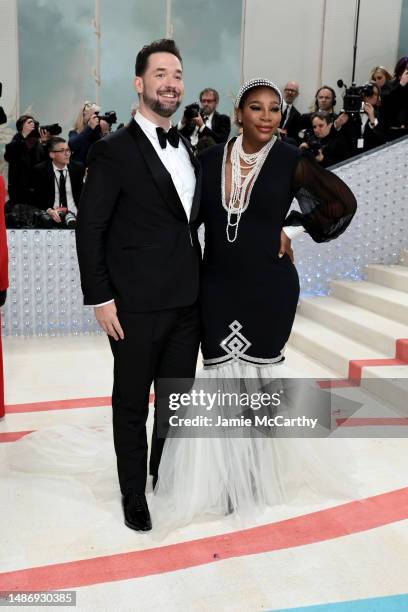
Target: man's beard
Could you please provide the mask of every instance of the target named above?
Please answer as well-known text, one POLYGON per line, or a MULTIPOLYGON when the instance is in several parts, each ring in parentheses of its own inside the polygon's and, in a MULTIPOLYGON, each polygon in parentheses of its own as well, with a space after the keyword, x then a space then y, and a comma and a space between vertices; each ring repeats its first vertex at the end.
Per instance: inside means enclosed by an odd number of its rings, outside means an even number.
POLYGON ((176 105, 172 107, 168 107, 164 105, 157 99, 151 98, 147 93, 143 93, 142 96, 144 102, 151 110, 157 114, 162 117, 168 118, 172 116, 176 111, 179 107, 181 103, 180 99, 177 100, 176 105))

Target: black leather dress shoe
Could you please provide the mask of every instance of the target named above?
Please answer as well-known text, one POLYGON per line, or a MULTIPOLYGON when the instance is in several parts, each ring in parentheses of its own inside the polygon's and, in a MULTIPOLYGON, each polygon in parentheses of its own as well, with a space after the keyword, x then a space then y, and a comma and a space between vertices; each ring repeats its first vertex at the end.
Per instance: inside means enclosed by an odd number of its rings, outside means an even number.
POLYGON ((151 519, 145 495, 132 492, 129 492, 123 496, 123 506, 125 521, 125 525, 132 529, 139 531, 148 531, 152 529, 151 519))

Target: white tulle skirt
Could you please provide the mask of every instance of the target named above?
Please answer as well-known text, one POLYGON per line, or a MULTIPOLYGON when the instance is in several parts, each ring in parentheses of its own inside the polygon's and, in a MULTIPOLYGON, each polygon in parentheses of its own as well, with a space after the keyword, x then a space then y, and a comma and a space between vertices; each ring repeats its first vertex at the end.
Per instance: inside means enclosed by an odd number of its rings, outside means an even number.
MULTIPOLYGON (((196 519, 202 520, 234 514, 242 525, 254 520, 269 506, 296 504, 297 498, 302 504, 334 500, 348 500, 357 496, 357 485, 352 473, 355 471, 353 457, 346 439, 337 438, 307 438, 249 435, 242 437, 223 435, 219 437, 190 437, 179 431, 176 436, 169 436, 166 440, 159 469, 158 481, 150 504, 154 528, 158 530, 168 530, 189 524, 196 519)), ((296 373, 283 364, 260 367, 235 363, 201 372, 197 376, 216 379, 216 388, 227 389, 231 379, 244 378, 266 381, 278 378, 296 378, 296 373)))
MULTIPOLYGON (((158 482, 154 492, 147 495, 152 516, 153 530, 160 536, 194 521, 206 521, 229 516, 244 525, 253 523, 268 506, 304 504, 332 500, 350 500, 358 495, 353 475, 354 463, 347 440, 331 438, 243 437, 219 437, 193 438, 180 436, 166 439, 160 465, 158 482)), ((5 478, 11 492, 18 496, 22 488, 39 486, 46 492, 49 507, 59 503, 61 485, 65 496, 72 496, 95 508, 95 515, 101 508, 120 513, 120 494, 117 477, 111 426, 109 422, 100 426, 57 425, 37 431, 1 449, 0 478, 5 478)), ((217 379, 217 387, 222 387, 224 381, 239 378, 292 378, 297 375, 284 364, 259 368, 235 364, 203 372, 198 375, 217 379)))

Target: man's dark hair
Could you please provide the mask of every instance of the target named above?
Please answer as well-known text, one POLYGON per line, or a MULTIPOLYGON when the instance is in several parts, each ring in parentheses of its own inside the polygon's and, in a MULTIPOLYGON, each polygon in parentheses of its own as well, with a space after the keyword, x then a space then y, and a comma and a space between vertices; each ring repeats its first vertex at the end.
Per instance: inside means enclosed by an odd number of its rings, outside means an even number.
POLYGON ((163 52, 170 53, 176 56, 182 65, 182 59, 178 48, 173 39, 161 39, 152 42, 148 45, 145 45, 139 52, 136 57, 135 70, 136 76, 143 76, 147 67, 149 56, 155 53, 163 52))
POLYGON ((315 95, 315 110, 318 111, 318 102, 317 98, 320 92, 324 89, 326 89, 330 91, 332 95, 332 106, 334 107, 336 104, 336 94, 335 90, 331 87, 326 85, 322 85, 317 91, 315 95))
POLYGON ((57 146, 58 145, 66 142, 67 141, 63 138, 58 136, 53 136, 55 137, 52 137, 48 140, 47 145, 48 152, 53 152, 57 146))
POLYGON ((212 88, 205 88, 200 92, 199 99, 201 103, 202 96, 206 93, 211 93, 214 97, 217 104, 219 103, 219 96, 218 91, 212 88))
POLYGON ((320 110, 315 112, 311 115, 311 119, 312 123, 315 118, 318 118, 324 121, 328 124, 332 123, 334 118, 333 119, 333 114, 327 111, 320 110))
POLYGON ((16 124, 16 128, 18 132, 21 132, 25 123, 28 119, 33 119, 34 121, 34 117, 31 115, 27 114, 23 114, 17 119, 16 124))

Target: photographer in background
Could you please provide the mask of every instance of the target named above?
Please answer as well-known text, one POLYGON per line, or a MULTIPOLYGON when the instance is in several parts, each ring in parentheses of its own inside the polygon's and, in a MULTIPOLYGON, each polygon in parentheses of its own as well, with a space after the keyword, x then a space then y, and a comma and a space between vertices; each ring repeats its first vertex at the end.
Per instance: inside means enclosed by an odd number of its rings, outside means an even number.
POLYGON ((391 83, 391 90, 384 100, 383 105, 383 115, 387 138, 388 140, 392 140, 408 134, 408 55, 399 59, 395 67, 395 78, 391 83))
MULTIPOLYGON (((333 121, 337 116, 334 109, 336 102, 336 93, 332 87, 325 85, 316 90, 314 105, 314 110, 311 112, 302 114, 299 121, 299 130, 311 130, 312 126, 312 118, 315 113, 321 111, 327 112, 332 115, 333 121)), ((300 134, 298 138, 301 138, 300 134)))
POLYGON ((86 164, 86 161, 89 149, 93 143, 99 140, 109 128, 106 122, 98 117, 101 108, 92 102, 86 101, 78 114, 74 125, 74 129, 69 132, 69 148, 71 148, 73 160, 86 164))
POLYGON ((199 152, 212 145, 226 142, 228 138, 231 128, 231 123, 230 118, 226 115, 221 114, 216 111, 219 101, 219 94, 215 89, 209 88, 205 88, 200 94, 200 103, 201 107, 197 104, 188 105, 185 109, 184 115, 178 125, 178 129, 182 135, 189 139, 194 150, 199 152))
POLYGON ((360 112, 342 112, 335 121, 334 125, 337 131, 342 133, 346 141, 348 149, 348 156, 353 156, 370 150, 385 143, 386 142, 384 127, 381 121, 380 110, 381 99, 379 86, 374 83, 367 83, 362 88, 361 102, 362 106, 360 112))
POLYGON ((45 147, 49 137, 49 133, 43 129, 40 130, 38 122, 36 122, 33 116, 25 114, 19 117, 16 123, 17 132, 13 137, 10 143, 6 144, 4 158, 9 163, 8 178, 8 192, 10 203, 14 207, 16 204, 33 205, 33 167, 45 159, 47 155, 45 147))
POLYGON ((36 207, 47 212, 50 222, 50 227, 66 227, 72 230, 76 225, 77 208, 81 194, 85 170, 84 165, 78 162, 70 161, 71 152, 66 141, 60 137, 54 137, 49 140, 48 151, 49 159, 34 168, 34 191, 36 207))
POLYGON ((308 130, 305 134, 304 141, 300 146, 300 148, 309 150, 314 156, 317 162, 324 167, 329 167, 346 159, 347 155, 347 146, 342 134, 338 133, 334 127, 333 122, 333 115, 327 111, 319 111, 312 114, 312 131, 308 130))

